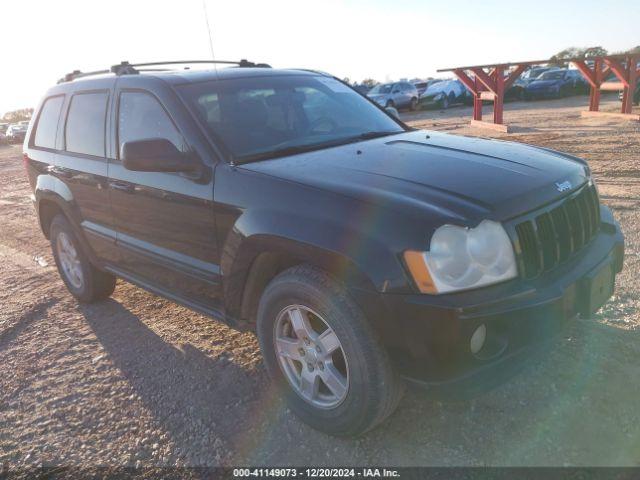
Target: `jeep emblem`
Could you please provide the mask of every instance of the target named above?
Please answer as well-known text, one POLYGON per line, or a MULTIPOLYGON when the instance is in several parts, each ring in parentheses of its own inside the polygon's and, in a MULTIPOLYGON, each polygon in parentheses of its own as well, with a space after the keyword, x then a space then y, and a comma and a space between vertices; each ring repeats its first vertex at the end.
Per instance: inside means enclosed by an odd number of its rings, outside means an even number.
POLYGON ((567 190, 571 189, 572 185, 570 181, 566 181, 562 182, 557 182, 555 183, 556 187, 559 192, 563 192, 567 190))

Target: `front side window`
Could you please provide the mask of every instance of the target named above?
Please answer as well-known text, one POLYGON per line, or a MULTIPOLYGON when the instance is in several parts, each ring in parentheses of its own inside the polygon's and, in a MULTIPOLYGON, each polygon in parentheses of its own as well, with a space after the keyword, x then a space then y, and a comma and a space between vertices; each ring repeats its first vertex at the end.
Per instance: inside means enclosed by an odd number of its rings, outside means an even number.
POLYGON ((63 96, 55 96, 47 99, 43 105, 38 120, 35 131, 34 146, 44 148, 55 149, 57 126, 64 98, 63 96))
POLYGON ((69 109, 65 133, 65 140, 66 150, 70 152, 101 157, 105 157, 105 126, 108 95, 106 91, 96 93, 84 93, 73 95, 69 109))
POLYGON ((118 121, 118 133, 119 151, 122 152, 123 145, 127 142, 160 138, 168 140, 179 150, 183 151, 186 149, 183 138, 163 107, 153 95, 143 92, 124 92, 120 94, 118 121))
POLYGON ((269 76, 215 81, 179 86, 179 93, 192 108, 210 135, 227 149, 237 162, 256 160, 332 146, 373 137, 403 132, 403 128, 390 117, 349 87, 330 77, 303 75, 269 76))

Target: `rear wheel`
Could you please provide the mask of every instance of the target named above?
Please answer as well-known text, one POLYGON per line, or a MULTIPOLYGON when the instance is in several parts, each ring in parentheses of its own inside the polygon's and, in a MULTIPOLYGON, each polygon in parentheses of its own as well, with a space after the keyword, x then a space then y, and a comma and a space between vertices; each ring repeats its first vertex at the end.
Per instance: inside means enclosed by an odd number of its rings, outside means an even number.
POLYGON ((50 229, 50 240, 54 257, 60 276, 70 292, 80 303, 89 303, 107 298, 112 294, 115 288, 116 278, 112 275, 102 271, 93 266, 83 251, 73 229, 64 215, 59 214, 53 219, 50 229))
POLYGON ((285 398, 290 408, 305 422, 317 429, 333 435, 350 436, 361 434, 376 426, 394 411, 403 393, 403 384, 392 369, 386 352, 361 310, 340 285, 324 272, 313 267, 304 265, 291 268, 277 276, 267 287, 261 299, 258 314, 258 337, 268 373, 285 398))

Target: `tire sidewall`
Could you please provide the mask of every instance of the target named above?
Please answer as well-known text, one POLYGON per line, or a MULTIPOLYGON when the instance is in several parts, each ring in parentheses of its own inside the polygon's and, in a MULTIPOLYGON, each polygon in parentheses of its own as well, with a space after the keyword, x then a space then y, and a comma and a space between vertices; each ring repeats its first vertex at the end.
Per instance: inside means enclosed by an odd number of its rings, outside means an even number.
POLYGON ((371 386, 376 384, 376 371, 370 368, 358 340, 367 340, 356 338, 353 329, 349 327, 348 319, 344 318, 346 312, 314 287, 307 284, 290 281, 283 281, 266 290, 260 304, 257 327, 260 346, 268 373, 276 386, 286 398, 291 409, 314 427, 326 431, 332 431, 338 434, 344 431, 355 420, 359 417, 363 419, 367 417, 371 386), (347 360, 349 375, 349 388, 346 398, 336 407, 329 409, 316 408, 300 397, 289 384, 283 373, 277 358, 273 339, 275 321, 279 313, 288 306, 296 304, 306 306, 319 314, 338 336, 347 360))

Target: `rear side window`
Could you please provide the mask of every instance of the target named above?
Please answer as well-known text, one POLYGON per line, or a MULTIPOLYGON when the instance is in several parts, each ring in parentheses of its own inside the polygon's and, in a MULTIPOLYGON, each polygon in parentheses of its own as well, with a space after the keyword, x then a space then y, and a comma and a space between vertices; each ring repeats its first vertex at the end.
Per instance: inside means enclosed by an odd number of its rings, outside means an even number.
POLYGON ((108 95, 107 91, 97 93, 84 93, 73 95, 69 109, 65 133, 66 150, 70 152, 103 157, 105 156, 105 123, 108 95))
POLYGON ((64 98, 62 95, 56 97, 52 97, 46 100, 41 110, 35 132, 34 143, 35 147, 55 149, 57 126, 64 98))
POLYGON ((142 92, 124 92, 120 94, 118 124, 118 132, 119 150, 122 151, 122 146, 126 142, 156 138, 168 139, 179 150, 184 151, 186 148, 182 137, 165 110, 155 97, 150 94, 142 92))

